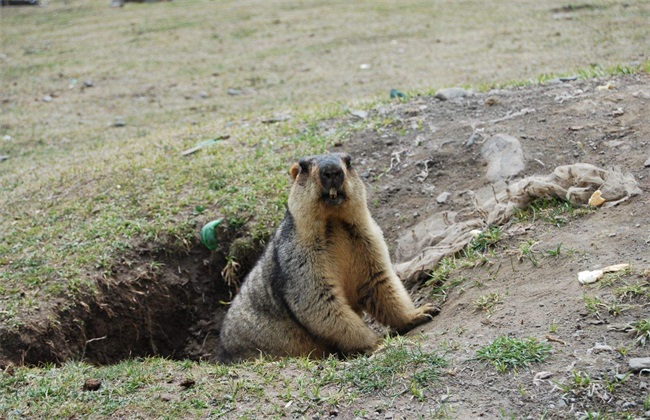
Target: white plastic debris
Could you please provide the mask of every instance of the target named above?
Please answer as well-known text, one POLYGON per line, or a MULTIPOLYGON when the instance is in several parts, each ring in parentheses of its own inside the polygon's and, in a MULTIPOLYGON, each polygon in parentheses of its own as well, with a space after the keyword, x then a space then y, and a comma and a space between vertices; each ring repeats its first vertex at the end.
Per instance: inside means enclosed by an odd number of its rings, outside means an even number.
POLYGON ((581 284, 587 284, 594 283, 600 279, 605 273, 614 272, 620 271, 628 269, 630 265, 625 263, 606 267, 602 269, 590 271, 583 271, 578 273, 578 279, 581 284))

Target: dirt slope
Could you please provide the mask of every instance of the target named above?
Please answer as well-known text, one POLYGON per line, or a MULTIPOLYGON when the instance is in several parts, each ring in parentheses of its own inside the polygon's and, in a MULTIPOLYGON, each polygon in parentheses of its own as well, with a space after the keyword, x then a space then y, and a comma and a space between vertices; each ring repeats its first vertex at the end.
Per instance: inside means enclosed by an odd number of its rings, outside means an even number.
MULTIPOLYGON (((649 284, 650 240, 650 169, 643 164, 650 156, 650 79, 646 74, 603 80, 558 82, 541 86, 495 91, 446 102, 427 97, 377 110, 393 120, 385 129, 364 131, 343 146, 359 158, 362 172, 369 172, 370 200, 378 205, 372 212, 380 222, 393 249, 397 247, 396 240, 421 219, 437 212, 466 206, 465 190, 477 191, 487 185, 479 152, 480 144, 466 145, 474 131, 482 129, 483 139, 497 133, 507 133, 520 139, 527 162, 523 175, 550 173, 555 166, 583 161, 605 168, 618 167, 635 175, 644 193, 619 206, 578 216, 561 214, 549 222, 540 216, 504 226, 502 240, 478 268, 458 268, 449 275, 459 284, 448 293, 439 317, 422 329, 430 349, 447 349, 453 365, 439 387, 436 409, 461 418, 509 416, 535 418, 546 413, 560 419, 580 413, 617 411, 639 416, 647 413, 648 377, 632 375, 617 383, 616 375, 626 372, 629 357, 649 357, 649 350, 635 345, 633 337, 615 328, 648 316, 648 294, 642 299, 621 295, 621 286, 649 284), (500 374, 493 367, 474 361, 476 349, 503 335, 520 338, 533 337, 544 341, 551 337, 554 353, 548 362, 512 373, 500 374), (602 284, 583 286, 578 283, 577 272, 620 263, 631 263, 632 272, 602 284), (477 299, 496 293, 501 299, 489 312, 476 309, 477 299), (429 176, 423 183, 416 180, 425 161, 429 161, 429 176), (522 244, 533 244, 533 260, 521 255, 522 244), (435 198, 445 190, 452 194, 445 204, 437 204, 435 198), (549 379, 532 381, 538 371, 553 372, 549 379), (588 385, 575 385, 582 374, 591 378, 588 385), (556 250, 560 243, 561 255, 554 258, 543 251, 556 250), (396 153, 401 161, 386 173, 396 153)), ((425 416, 433 409, 429 404, 418 407, 405 399, 396 405, 395 417, 412 417, 411 409, 425 416)), ((416 292, 423 299, 428 299, 431 287, 416 292)), ((368 418, 383 418, 383 413, 375 413, 368 418)))

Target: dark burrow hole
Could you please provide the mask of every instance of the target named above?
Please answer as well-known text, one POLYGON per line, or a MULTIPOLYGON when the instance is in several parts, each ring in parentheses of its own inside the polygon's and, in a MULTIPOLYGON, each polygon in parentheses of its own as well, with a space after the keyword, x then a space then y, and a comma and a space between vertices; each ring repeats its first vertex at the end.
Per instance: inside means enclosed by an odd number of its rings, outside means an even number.
MULTIPOLYGON (((61 303, 58 311, 44 319, 31 321, 18 331, 6 332, 0 338, 0 366, 11 364, 39 365, 46 363, 60 364, 72 360, 81 360, 96 365, 111 364, 130 358, 157 356, 179 360, 186 359, 214 361, 221 323, 236 289, 224 280, 222 272, 228 261, 222 251, 210 251, 197 242, 188 253, 176 254, 142 252, 127 264, 121 264, 110 278, 98 280, 98 292, 81 296, 78 302, 65 309, 61 303)), ((241 280, 253 266, 262 250, 260 245, 246 247, 239 254, 237 276, 241 280)), ((224 250, 233 251, 229 243, 224 250)))

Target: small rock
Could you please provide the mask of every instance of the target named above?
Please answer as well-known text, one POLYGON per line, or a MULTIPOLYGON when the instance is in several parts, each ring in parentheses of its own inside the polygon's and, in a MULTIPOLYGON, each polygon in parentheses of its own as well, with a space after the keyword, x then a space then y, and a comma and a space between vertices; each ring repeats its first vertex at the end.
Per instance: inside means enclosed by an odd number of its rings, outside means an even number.
POLYGON ((101 379, 93 378, 88 378, 90 379, 86 379, 83 386, 83 390, 86 391, 95 391, 99 390, 102 384, 102 383, 101 379))
POLYGON ((436 201, 439 204, 445 204, 450 197, 452 195, 448 192, 442 192, 437 196, 436 201))
POLYGON ((5 135, 3 138, 4 141, 11 141, 12 139, 13 138, 9 135, 5 135))
POLYGON ((262 123, 267 124, 269 124, 281 122, 289 120, 291 117, 291 115, 287 113, 283 113, 285 114, 276 114, 272 117, 267 119, 262 120, 262 123))
POLYGON ((350 114, 360 119, 366 119, 368 115, 368 113, 367 111, 359 110, 352 110, 351 109, 350 114))
POLYGON ((469 92, 462 88, 454 87, 450 88, 444 88, 437 91, 434 98, 445 101, 450 100, 461 98, 468 96, 469 92))
POLYGON ((84 83, 84 87, 89 88, 94 86, 94 84, 92 80, 86 80, 84 83))
POLYGON ((598 343, 596 343, 594 347, 593 346, 591 350, 593 353, 608 352, 612 352, 613 350, 614 349, 610 346, 598 343))
POLYGON ((197 95, 201 98, 205 98, 204 99, 209 97, 209 94, 207 92, 203 91, 202 91, 197 95))
POLYGON ((42 99, 42 101, 48 103, 52 101, 53 99, 53 97, 49 95, 45 95, 42 99))
POLYGON ((359 66, 359 68, 362 70, 366 70, 371 68, 371 65, 366 63, 364 63, 359 66))
POLYGON ((123 7, 124 5, 124 0, 112 0, 111 3, 111 7, 123 7))
POLYGON ((495 182, 517 176, 524 170, 525 166, 524 156, 522 147, 518 139, 512 136, 505 134, 498 134, 486 140, 481 149, 481 154, 483 158, 487 163, 487 171, 486 176, 489 181, 495 182))
POLYGON ((646 167, 650 167, 650 157, 644 162, 644 166, 646 167))
POLYGON ((650 371, 650 357, 647 357, 643 358, 630 358, 629 363, 629 368, 634 372, 640 371, 645 369, 649 369, 650 371))
POLYGON ((636 407, 636 403, 632 401, 630 401, 622 404, 621 408, 624 409, 630 409, 636 407))
POLYGON ((465 144, 465 147, 469 147, 476 143, 476 142, 480 142, 483 138, 482 130, 475 130, 468 140, 465 144))
POLYGON ((4 161, 9 159, 10 156, 6 155, 0 155, 0 162, 4 161))
POLYGON ((123 117, 119 116, 116 116, 113 123, 114 127, 122 127, 126 126, 126 123, 123 117))

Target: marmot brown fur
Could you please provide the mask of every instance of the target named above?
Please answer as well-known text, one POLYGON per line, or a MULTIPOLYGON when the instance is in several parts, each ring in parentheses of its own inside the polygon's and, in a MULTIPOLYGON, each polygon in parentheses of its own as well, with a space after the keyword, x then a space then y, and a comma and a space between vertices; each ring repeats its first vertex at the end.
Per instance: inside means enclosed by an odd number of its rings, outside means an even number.
POLYGON ((416 309, 392 266, 382 232, 367 209, 365 186, 353 168, 350 155, 337 153, 303 158, 291 167, 290 174, 293 180, 286 215, 260 259, 245 280, 240 291, 233 301, 222 324, 217 358, 220 363, 229 363, 261 356, 299 356, 324 357, 330 354, 343 355, 372 352, 381 342, 381 338, 363 322, 362 317, 364 310, 377 321, 402 333, 430 320, 439 310, 430 303, 416 309))

